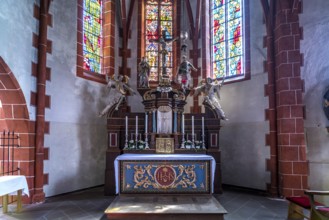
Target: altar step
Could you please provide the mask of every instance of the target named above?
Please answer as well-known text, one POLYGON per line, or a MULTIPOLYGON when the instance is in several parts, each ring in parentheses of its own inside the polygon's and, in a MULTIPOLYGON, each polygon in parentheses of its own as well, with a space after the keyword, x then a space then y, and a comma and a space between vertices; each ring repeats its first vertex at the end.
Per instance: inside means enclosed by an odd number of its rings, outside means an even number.
POLYGON ((107 209, 104 211, 108 219, 115 220, 179 220, 200 220, 204 219, 209 220, 223 220, 224 216, 227 212, 213 196, 209 195, 162 195, 123 195, 117 196, 107 209))

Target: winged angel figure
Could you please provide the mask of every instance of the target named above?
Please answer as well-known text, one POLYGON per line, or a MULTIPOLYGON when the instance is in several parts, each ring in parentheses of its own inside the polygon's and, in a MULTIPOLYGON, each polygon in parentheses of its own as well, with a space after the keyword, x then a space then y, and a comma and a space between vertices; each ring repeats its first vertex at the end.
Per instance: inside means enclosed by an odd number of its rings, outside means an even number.
POLYGON ((111 88, 116 89, 116 90, 119 94, 119 96, 118 96, 111 100, 111 101, 99 114, 100 117, 104 116, 115 103, 116 105, 115 110, 118 110, 119 107, 122 102, 125 98, 125 97, 131 93, 134 95, 137 93, 128 85, 129 77, 125 75, 121 75, 115 76, 113 75, 108 81, 107 87, 108 87, 111 92, 111 88))
POLYGON ((209 106, 217 112, 222 120, 228 120, 225 115, 224 111, 223 111, 219 102, 220 98, 220 90, 224 82, 224 77, 221 83, 218 83, 218 81, 213 79, 207 76, 206 80, 201 81, 201 85, 195 88, 194 96, 196 96, 201 93, 202 91, 204 98, 203 102, 209 104, 209 106))

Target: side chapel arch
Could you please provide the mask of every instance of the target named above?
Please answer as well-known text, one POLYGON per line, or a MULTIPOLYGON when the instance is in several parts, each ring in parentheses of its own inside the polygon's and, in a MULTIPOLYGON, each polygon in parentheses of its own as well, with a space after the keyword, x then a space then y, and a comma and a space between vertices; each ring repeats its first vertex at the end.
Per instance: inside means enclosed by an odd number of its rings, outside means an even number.
MULTIPOLYGON (((14 131, 19 137, 19 143, 20 147, 15 153, 15 157, 20 170, 20 175, 25 175, 27 179, 30 190, 31 191, 34 189, 34 162, 29 162, 34 160, 34 150, 30 150, 31 148, 35 148, 34 139, 34 131, 32 131, 33 126, 31 124, 29 117, 26 101, 24 95, 18 82, 16 78, 10 69, 1 56, 0 57, 0 99, 1 103, 0 114, 0 132, 7 131, 14 131), (32 165, 29 163, 33 163, 32 165)), ((30 203, 34 193, 30 191, 30 197, 23 197, 23 201, 26 203, 30 203)))

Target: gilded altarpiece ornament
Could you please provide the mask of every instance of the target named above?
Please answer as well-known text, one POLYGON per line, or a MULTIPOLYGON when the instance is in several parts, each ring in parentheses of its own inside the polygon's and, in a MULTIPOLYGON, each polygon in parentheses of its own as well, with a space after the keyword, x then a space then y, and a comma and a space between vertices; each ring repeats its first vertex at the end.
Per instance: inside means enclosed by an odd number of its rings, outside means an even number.
POLYGON ((157 138, 156 141, 156 153, 165 153, 167 154, 174 153, 174 139, 172 138, 157 138))

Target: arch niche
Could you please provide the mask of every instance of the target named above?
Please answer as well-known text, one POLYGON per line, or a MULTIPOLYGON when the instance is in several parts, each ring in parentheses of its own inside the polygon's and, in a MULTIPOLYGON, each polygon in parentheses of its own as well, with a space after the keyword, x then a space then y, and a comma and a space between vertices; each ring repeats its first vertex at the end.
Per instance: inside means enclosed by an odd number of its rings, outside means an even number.
POLYGON ((20 147, 15 149, 15 163, 19 168, 19 174, 26 176, 30 191, 30 197, 23 197, 23 203, 31 203, 31 198, 33 197, 34 179, 34 154, 35 148, 34 139, 35 133, 33 124, 30 120, 25 98, 20 86, 16 78, 2 57, 0 55, 0 127, 1 136, 5 130, 5 132, 15 132, 19 137, 18 143, 20 147))

